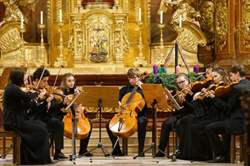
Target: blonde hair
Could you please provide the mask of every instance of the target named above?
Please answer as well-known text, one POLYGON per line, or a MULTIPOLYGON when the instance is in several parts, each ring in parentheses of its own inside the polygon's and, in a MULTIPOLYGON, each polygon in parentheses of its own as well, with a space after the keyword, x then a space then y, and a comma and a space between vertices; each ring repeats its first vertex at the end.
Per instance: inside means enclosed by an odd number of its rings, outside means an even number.
POLYGON ((140 77, 141 74, 139 69, 137 68, 130 68, 127 73, 128 78, 139 77, 140 77))

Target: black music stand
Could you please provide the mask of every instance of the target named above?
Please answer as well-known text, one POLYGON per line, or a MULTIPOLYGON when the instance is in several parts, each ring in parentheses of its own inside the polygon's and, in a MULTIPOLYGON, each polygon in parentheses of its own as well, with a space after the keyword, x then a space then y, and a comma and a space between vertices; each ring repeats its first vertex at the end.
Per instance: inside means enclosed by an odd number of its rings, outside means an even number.
POLYGON ((108 156, 108 153, 105 152, 104 146, 102 142, 101 132, 102 116, 102 109, 105 107, 117 107, 118 104, 119 88, 118 86, 83 86, 82 89, 83 92, 77 100, 77 104, 81 104, 86 107, 97 107, 98 109, 97 113, 99 122, 99 140, 96 147, 87 152, 89 152, 89 153, 94 151, 99 148, 101 148, 102 152, 103 152, 104 156, 108 156))
MULTIPOLYGON (((153 124, 152 129, 152 143, 150 147, 144 151, 144 153, 150 150, 152 150, 152 155, 153 159, 156 155, 157 141, 157 127, 156 123, 157 117, 157 110, 160 109, 165 109, 169 108, 168 101, 167 102, 166 92, 162 85, 160 84, 142 84, 142 87, 146 103, 147 103, 147 107, 152 109, 153 124)), ((135 159, 139 156, 138 155, 133 158, 134 159, 135 159)))

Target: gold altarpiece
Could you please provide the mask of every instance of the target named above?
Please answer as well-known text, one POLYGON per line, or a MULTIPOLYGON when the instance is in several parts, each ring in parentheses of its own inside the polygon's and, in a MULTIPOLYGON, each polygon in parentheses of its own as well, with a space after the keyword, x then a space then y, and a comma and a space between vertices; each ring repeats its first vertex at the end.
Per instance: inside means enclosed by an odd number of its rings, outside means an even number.
MULTIPOLYGON (((125 66, 138 66, 149 67, 153 64, 163 64, 167 56, 171 51, 176 41, 180 44, 187 59, 187 61, 190 65, 198 63, 197 56, 197 46, 206 44, 206 39, 196 19, 200 17, 199 12, 194 9, 187 0, 178 0, 176 4, 172 5, 170 1, 160 1, 161 5, 158 4, 157 11, 162 10, 166 13, 165 15, 171 19, 164 22, 166 28, 172 27, 177 33, 177 37, 167 41, 164 39, 172 34, 162 35, 159 43, 152 43, 151 29, 157 27, 157 31, 164 31, 167 29, 160 29, 156 26, 152 24, 152 19, 159 18, 159 13, 152 18, 151 4, 155 1, 149 0, 137 0, 133 1, 123 0, 115 0, 112 4, 99 1, 91 2, 83 4, 81 0, 47 0, 46 7, 47 18, 46 21, 47 36, 48 42, 44 43, 41 32, 41 43, 26 43, 19 33, 24 30, 17 27, 20 20, 20 10, 15 6, 18 11, 17 19, 8 23, 0 28, 0 42, 10 44, 11 49, 2 48, 1 61, 2 66, 24 65, 31 66, 47 65, 50 67, 57 67, 62 65, 74 69, 78 69, 81 73, 83 68, 90 72, 97 72, 105 73, 111 69, 113 73, 125 73, 125 66), (179 18, 180 15, 185 16, 182 21, 183 27, 178 30, 179 18), (141 8, 141 21, 138 21, 138 9, 141 8), (175 9, 172 14, 167 14, 171 10, 175 9), (16 38, 11 39, 11 36, 16 36, 16 38), (8 39, 4 38, 7 33, 8 39)), ((38 25, 39 29, 42 33, 45 27, 38 25)))
POLYGON ((48 15, 50 36, 49 40, 50 50, 50 63, 56 65, 61 64, 65 64, 70 67, 94 66, 115 65, 118 67, 129 66, 133 66, 136 57, 139 53, 138 44, 139 40, 138 31, 142 30, 143 46, 143 54, 146 61, 148 61, 150 49, 149 48, 149 24, 147 14, 147 7, 143 2, 145 1, 132 2, 119 0, 115 1, 113 5, 104 2, 100 3, 96 2, 88 3, 83 6, 80 0, 50 0, 48 7, 49 10, 48 15), (58 59, 59 51, 58 46, 60 45, 59 41, 60 35, 60 30, 61 28, 63 41, 63 51, 64 59, 58 59), (137 23, 137 11, 139 7, 142 8, 143 18, 141 28, 137 23), (60 15, 60 10, 62 10, 63 16, 63 24, 60 28, 58 25, 60 15))

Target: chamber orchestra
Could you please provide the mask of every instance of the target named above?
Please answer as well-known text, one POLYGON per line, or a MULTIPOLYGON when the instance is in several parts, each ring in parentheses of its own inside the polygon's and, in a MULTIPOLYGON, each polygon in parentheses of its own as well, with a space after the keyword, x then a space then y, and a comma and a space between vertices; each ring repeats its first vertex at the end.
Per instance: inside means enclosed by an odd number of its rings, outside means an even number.
MULTIPOLYGON (((95 155, 93 151, 88 151, 88 144, 91 136, 93 124, 92 119, 87 116, 87 108, 83 105, 76 102, 78 97, 84 92, 81 88, 76 86, 76 79, 73 73, 67 73, 62 76, 62 80, 59 86, 51 85, 48 84, 50 73, 46 67, 38 67, 31 76, 26 68, 13 68, 10 72, 8 82, 2 94, 3 124, 5 130, 17 132, 21 138, 21 147, 20 152, 21 160, 21 164, 48 164, 56 160, 65 160, 71 157, 90 157, 95 155), (73 140, 72 148, 74 153, 70 156, 66 156, 63 152, 64 144, 64 136, 73 140), (80 146, 78 155, 75 147, 76 139, 80 140, 80 146), (52 143, 54 147, 54 155, 49 150, 52 143)), ((230 162, 230 139, 232 134, 240 133, 244 133, 245 129, 244 125, 245 119, 244 113, 241 108, 241 99, 243 91, 250 88, 250 81, 246 79, 245 75, 244 66, 237 64, 227 70, 217 65, 210 65, 206 67, 202 80, 192 82, 185 73, 179 73, 175 75, 177 91, 171 91, 173 97, 181 107, 181 109, 174 111, 173 103, 167 102, 173 111, 161 125, 160 134, 157 140, 158 150, 154 157, 162 158, 171 157, 166 154, 166 148, 169 142, 171 131, 175 131, 178 139, 178 147, 176 151, 173 155, 178 159, 194 161, 204 161, 210 163, 225 163, 230 162)), ((109 155, 114 156, 125 156, 119 144, 119 138, 128 138, 137 132, 138 146, 138 157, 145 157, 145 150, 144 148, 148 118, 148 109, 144 94, 143 87, 145 75, 141 74, 138 68, 130 68, 127 72, 128 84, 119 90, 119 96, 117 106, 119 110, 110 120, 106 125, 106 131, 112 144, 112 150, 109 155)))

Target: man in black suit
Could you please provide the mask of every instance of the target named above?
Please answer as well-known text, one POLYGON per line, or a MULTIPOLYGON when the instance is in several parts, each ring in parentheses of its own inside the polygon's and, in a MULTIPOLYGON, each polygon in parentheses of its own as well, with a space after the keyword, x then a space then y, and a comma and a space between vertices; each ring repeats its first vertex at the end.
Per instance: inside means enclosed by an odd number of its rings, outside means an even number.
MULTIPOLYGON (((230 139, 231 134, 243 133, 244 131, 244 114, 241 108, 240 102, 240 98, 242 94, 242 90, 247 89, 245 88, 250 88, 250 81, 248 81, 245 77, 245 72, 242 66, 238 65, 234 65, 229 72, 230 76, 230 79, 234 82, 239 82, 238 84, 234 86, 232 91, 228 94, 227 98, 228 98, 226 102, 224 102, 218 98, 217 98, 213 101, 216 102, 220 103, 221 107, 227 108, 228 112, 224 112, 224 120, 219 121, 211 123, 206 126, 205 131, 208 137, 210 146, 213 152, 213 160, 209 161, 214 163, 221 162, 228 162, 229 157, 230 139), (219 139, 219 134, 223 134, 223 140, 219 139)), ((209 97, 216 97, 212 94, 210 95, 213 95, 209 97)))

